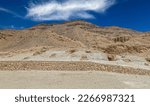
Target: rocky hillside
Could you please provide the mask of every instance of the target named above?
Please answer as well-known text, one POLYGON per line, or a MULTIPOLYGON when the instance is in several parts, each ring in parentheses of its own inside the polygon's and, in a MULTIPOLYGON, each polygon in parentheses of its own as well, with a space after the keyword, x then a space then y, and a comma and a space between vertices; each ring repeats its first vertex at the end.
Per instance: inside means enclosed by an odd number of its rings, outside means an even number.
POLYGON ((0 30, 0 52, 7 51, 23 49, 27 49, 29 48, 47 46, 55 48, 86 48, 101 51, 110 54, 115 54, 132 53, 136 53, 140 55, 145 55, 149 58, 150 46, 150 33, 144 33, 131 30, 123 28, 112 26, 114 27, 99 27, 93 24, 83 21, 71 21, 73 22, 68 22, 60 24, 41 24, 27 29, 21 30, 0 30))

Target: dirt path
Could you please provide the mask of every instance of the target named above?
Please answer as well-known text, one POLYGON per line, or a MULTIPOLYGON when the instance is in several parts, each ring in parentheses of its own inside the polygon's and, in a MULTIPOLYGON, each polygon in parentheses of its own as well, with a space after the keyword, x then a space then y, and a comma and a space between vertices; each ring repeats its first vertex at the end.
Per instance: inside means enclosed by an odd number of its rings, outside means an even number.
POLYGON ((58 88, 56 89, 63 88, 96 88, 94 89, 99 88, 150 88, 150 76, 133 75, 121 74, 108 72, 92 71, 78 71, 74 72, 70 71, 37 71, 33 70, 31 71, 11 71, 13 72, 7 71, 0 71, 0 88, 44 88, 58 88))

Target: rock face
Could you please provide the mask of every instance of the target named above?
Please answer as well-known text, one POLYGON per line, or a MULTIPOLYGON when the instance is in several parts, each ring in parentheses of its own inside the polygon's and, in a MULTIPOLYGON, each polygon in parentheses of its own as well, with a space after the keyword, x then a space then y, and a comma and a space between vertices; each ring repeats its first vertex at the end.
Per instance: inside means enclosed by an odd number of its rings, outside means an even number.
POLYGON ((99 27, 93 24, 83 21, 71 21, 73 22, 69 22, 58 24, 41 24, 27 29, 21 30, 0 30, 0 52, 16 50, 33 48, 36 47, 41 47, 46 46, 56 48, 86 48, 94 50, 101 51, 106 53, 115 55, 127 53, 132 54, 136 54, 142 56, 146 57, 145 58, 149 57, 150 53, 150 34, 149 32, 145 33, 135 31, 123 28, 115 27, 99 27))

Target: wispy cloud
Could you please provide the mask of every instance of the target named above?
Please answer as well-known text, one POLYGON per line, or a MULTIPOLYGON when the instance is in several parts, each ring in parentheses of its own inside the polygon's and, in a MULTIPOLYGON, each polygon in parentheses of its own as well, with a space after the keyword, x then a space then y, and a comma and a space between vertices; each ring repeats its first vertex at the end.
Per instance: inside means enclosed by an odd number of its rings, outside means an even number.
POLYGON ((3 25, 5 26, 1 25, 0 24, 0 29, 23 29, 25 27, 19 26, 21 27, 17 27, 14 25, 8 25, 10 26, 3 25))
POLYGON ((16 13, 10 10, 3 8, 0 7, 0 13, 1 11, 4 12, 14 15, 16 17, 23 18, 23 17, 16 13))
POLYGON ((94 18, 94 16, 88 12, 91 11, 99 13, 103 13, 110 7, 114 4, 116 0, 63 0, 63 2, 61 2, 54 0, 50 0, 46 2, 34 3, 30 3, 28 8, 27 9, 28 12, 26 16, 27 17, 37 21, 55 20, 66 20, 80 18, 85 19, 94 18))

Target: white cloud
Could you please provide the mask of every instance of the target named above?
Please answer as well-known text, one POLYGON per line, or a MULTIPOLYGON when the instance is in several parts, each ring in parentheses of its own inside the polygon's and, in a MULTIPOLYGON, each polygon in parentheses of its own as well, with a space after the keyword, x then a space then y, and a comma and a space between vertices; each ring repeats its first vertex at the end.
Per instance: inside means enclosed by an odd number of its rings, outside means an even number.
POLYGON ((75 18, 80 18, 85 19, 94 18, 94 16, 87 11, 93 11, 98 13, 102 13, 104 12, 111 6, 115 3, 115 0, 64 0, 63 2, 59 2, 55 0, 50 0, 46 2, 35 3, 31 3, 27 9, 28 12, 26 16, 27 17, 37 21, 54 20, 67 20, 75 18))
POLYGON ((21 18, 23 17, 14 12, 10 10, 3 8, 0 7, 0 11, 8 13, 20 18, 21 18))

